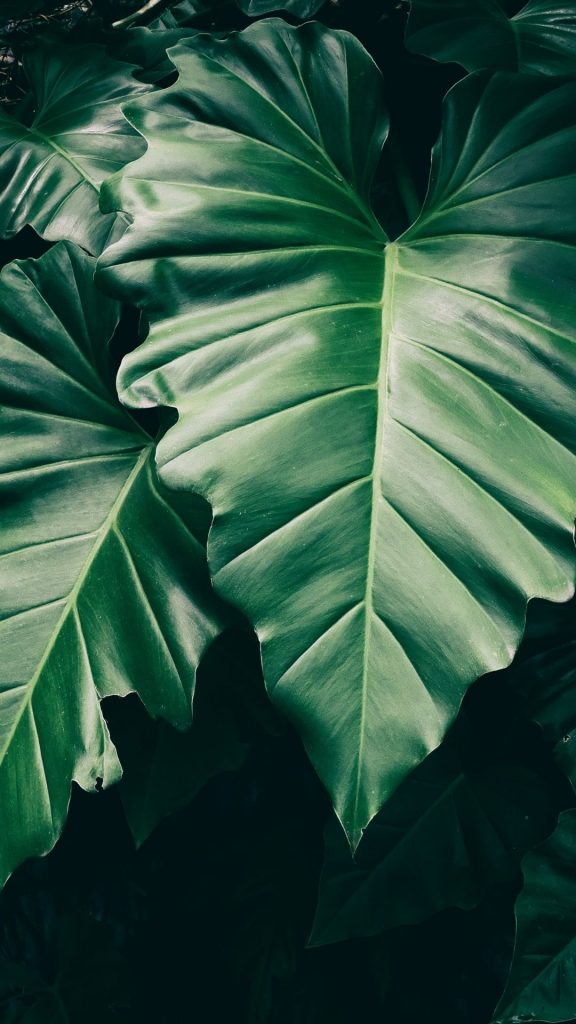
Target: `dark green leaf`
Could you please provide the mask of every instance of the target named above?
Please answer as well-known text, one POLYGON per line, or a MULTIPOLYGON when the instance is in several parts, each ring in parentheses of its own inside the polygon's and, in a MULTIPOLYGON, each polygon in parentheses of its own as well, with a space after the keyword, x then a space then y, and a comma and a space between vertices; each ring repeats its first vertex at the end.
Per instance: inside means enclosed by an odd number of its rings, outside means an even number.
POLYGON ((56 841, 65 818, 72 779, 87 789, 117 780, 121 770, 98 705, 100 696, 137 691, 151 713, 182 727, 190 724, 195 669, 205 649, 222 627, 222 611, 209 591, 203 548, 166 497, 153 469, 153 444, 117 402, 110 378, 106 345, 118 319, 118 306, 95 291, 92 282, 94 260, 62 243, 39 260, 12 264, 3 271, 0 283, 0 397, 5 443, 0 461, 0 489, 3 509, 0 549, 0 880, 25 858, 46 852, 56 841))
POLYGON ((535 623, 531 623, 531 632, 509 674, 509 679, 515 691, 521 696, 525 713, 541 727, 546 741, 551 744, 556 761, 576 790, 576 650, 575 631, 576 601, 573 600, 561 609, 556 609, 557 615, 551 618, 539 615, 535 623))
POLYGON ((238 768, 245 759, 248 748, 241 735, 237 713, 229 691, 230 687, 227 675, 232 668, 221 655, 207 659, 200 671, 194 699, 194 717, 191 730, 183 733, 177 731, 165 722, 151 720, 142 709, 126 708, 124 727, 119 735, 116 715, 112 734, 117 745, 124 772, 120 792, 127 819, 137 846, 144 842, 162 819, 189 803, 211 777, 238 768))
POLYGON ((326 829, 326 853, 311 944, 316 945, 375 935, 387 929, 417 923, 437 912, 453 906, 467 909, 477 906, 490 889, 513 878, 521 857, 531 845, 543 838, 552 826, 546 792, 537 775, 527 769, 501 764, 472 772, 464 763, 453 734, 411 774, 371 824, 355 865, 343 835, 333 820, 326 829))
POLYGON ((550 838, 524 859, 523 866, 525 884, 516 904, 517 936, 511 972, 504 994, 495 1012, 495 1020, 500 1024, 519 1024, 523 1021, 563 1022, 576 1018, 576 809, 562 814, 557 828, 550 838))
POLYGON ((509 15, 509 5, 502 0, 411 0, 411 11, 406 34, 406 46, 412 51, 422 53, 441 61, 456 61, 470 71, 486 68, 552 75, 573 73, 576 60, 576 0, 531 0, 517 13, 509 15))
POLYGON ((119 378, 124 400, 135 407, 173 406, 180 416, 157 449, 161 476, 171 488, 197 488, 215 508, 208 553, 217 588, 245 611, 260 635, 268 692, 296 725, 354 846, 366 824, 409 771, 440 743, 471 681, 510 662, 521 635, 528 596, 564 601, 573 594, 576 467, 574 316, 567 294, 576 271, 576 83, 518 76, 470 77, 448 96, 444 132, 435 152, 430 193, 418 222, 397 243, 388 245, 368 206, 369 187, 386 128, 377 70, 355 39, 310 22, 299 30, 268 20, 223 43, 201 35, 170 53, 180 72, 178 84, 129 108, 131 119, 148 141, 147 154, 105 186, 106 202, 135 219, 129 231, 103 257, 101 281, 145 310, 151 324, 149 339, 124 362, 119 378))
POLYGON ((28 224, 46 239, 74 241, 93 253, 99 253, 108 239, 117 235, 121 226, 114 216, 99 214, 99 188, 103 179, 144 150, 142 141, 126 122, 119 107, 123 101, 149 90, 150 86, 135 80, 132 66, 109 57, 103 46, 92 44, 83 45, 43 40, 25 53, 24 64, 31 90, 20 115, 0 107, 0 176, 4 184, 0 209, 0 235, 5 238, 11 237, 28 224))
POLYGON ((312 17, 324 4, 326 0, 236 0, 238 5, 244 13, 252 17, 262 16, 280 10, 286 11, 294 16, 298 18, 304 19, 312 17))

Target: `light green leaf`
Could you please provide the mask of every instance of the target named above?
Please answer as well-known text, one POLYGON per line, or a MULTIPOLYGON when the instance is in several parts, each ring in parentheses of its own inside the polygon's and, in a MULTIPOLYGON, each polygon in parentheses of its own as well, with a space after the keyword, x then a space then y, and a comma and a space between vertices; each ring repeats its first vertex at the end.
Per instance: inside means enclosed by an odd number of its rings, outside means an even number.
POLYGON ((134 79, 132 66, 109 57, 103 46, 93 44, 83 45, 44 40, 25 52, 24 65, 32 90, 19 111, 12 113, 0 106, 0 177, 4 183, 0 208, 0 236, 9 238, 28 224, 48 240, 71 240, 93 253, 99 253, 109 239, 118 235, 124 224, 113 215, 99 214, 99 189, 102 180, 144 151, 143 143, 127 123, 121 112, 121 103, 129 98, 148 91, 151 87, 134 79))
POLYGON ((506 989, 495 1013, 496 1024, 520 1024, 524 1021, 561 1022, 574 1020, 576 1013, 576 809, 562 814, 558 825, 552 836, 526 857, 523 863, 525 884, 516 904, 517 932, 513 961, 506 989))
POLYGON ((106 346, 118 318, 118 306, 93 289, 94 261, 64 243, 50 250, 41 260, 9 264, 0 277, 0 410, 4 441, 0 458, 0 497, 2 516, 0 535, 0 878, 2 882, 24 858, 45 853, 58 838, 66 813, 72 779, 87 789, 117 781, 121 770, 100 711, 99 696, 137 691, 151 713, 182 727, 190 724, 195 669, 204 651, 221 628, 223 614, 208 588, 202 546, 166 498, 153 469, 153 444, 118 403, 110 379, 106 346))
POLYGON ((573 592, 575 551, 572 536, 576 509, 575 334, 570 288, 576 269, 576 83, 514 76, 469 78, 450 94, 432 172, 432 186, 419 221, 399 242, 388 244, 368 205, 370 184, 386 128, 378 72, 356 39, 310 22, 299 30, 269 20, 223 42, 202 36, 170 53, 180 72, 178 84, 129 108, 131 120, 147 139, 148 153, 104 187, 107 205, 127 211, 134 225, 102 258, 101 282, 145 309, 151 324, 149 339, 123 363, 119 380, 124 401, 136 407, 173 406, 180 416, 157 449, 161 476, 173 488, 198 489, 214 506, 209 558, 217 589, 245 611, 259 633, 268 692, 296 725, 354 846, 363 828, 408 772, 440 743, 471 681, 510 662, 521 635, 529 596, 565 601, 573 592))
POLYGON ((511 13, 516 5, 502 0, 411 0, 411 10, 406 33, 407 49, 444 61, 459 62, 469 71, 487 68, 551 75, 573 73, 576 59, 576 0, 531 0, 516 14, 511 13))

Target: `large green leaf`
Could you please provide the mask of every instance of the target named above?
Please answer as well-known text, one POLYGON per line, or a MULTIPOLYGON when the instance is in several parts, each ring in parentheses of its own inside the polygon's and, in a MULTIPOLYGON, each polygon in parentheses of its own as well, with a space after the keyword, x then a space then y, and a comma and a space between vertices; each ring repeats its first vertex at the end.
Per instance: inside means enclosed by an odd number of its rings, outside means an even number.
POLYGON ((0 880, 26 857, 46 852, 57 839, 66 814, 72 778, 87 789, 117 780, 120 768, 99 708, 99 696, 137 691, 150 711, 181 727, 190 724, 195 669, 205 649, 221 628, 221 612, 210 592, 204 567, 203 548, 165 496, 153 469, 153 444, 117 402, 109 378, 107 343, 117 321, 118 306, 95 291, 92 282, 93 260, 62 243, 40 260, 8 265, 0 280, 0 402, 4 440, 0 462, 1 524, 0 545, 0 880))
POLYGON ((467 910, 477 905, 495 885, 508 882, 518 869, 520 857, 551 830, 553 822, 545 788, 535 773, 520 766, 501 764, 471 768, 461 750, 469 741, 468 730, 463 727, 447 738, 440 748, 411 774, 371 824, 354 864, 341 830, 330 821, 326 830, 326 850, 311 945, 318 945, 374 935, 391 928, 418 923, 438 911, 457 906, 467 910))
POLYGON ((120 227, 113 215, 102 216, 99 212, 99 190, 102 180, 143 151, 142 141, 125 121, 120 106, 123 101, 149 90, 150 86, 134 79, 132 66, 109 57, 104 47, 96 44, 83 45, 45 40, 24 53, 24 66, 32 90, 20 109, 12 113, 0 106, 0 175, 3 185, 0 213, 0 235, 5 238, 12 236, 28 224, 46 239, 74 241, 93 253, 98 253, 120 227))
POLYGON ((178 84, 130 108, 130 118, 147 139, 148 153, 104 187, 107 205, 128 212, 134 225, 102 258, 101 281, 145 309, 151 324, 149 339, 123 363, 119 381, 124 401, 133 406, 173 405, 180 415, 157 449, 161 475, 171 487, 199 490, 214 506, 209 556, 217 588, 247 613, 261 637, 266 683, 273 698, 295 723, 354 845, 362 829, 407 773, 439 744, 473 678, 509 663, 521 634, 529 596, 565 601, 573 592, 576 495, 574 318, 569 293, 576 268, 576 84, 519 76, 471 77, 450 94, 427 201, 416 225, 396 243, 388 245, 368 206, 369 187, 386 128, 378 72, 356 39, 310 22, 300 29, 263 21, 223 43, 203 36, 171 52, 180 73, 178 84))
POLYGON ((573 74, 576 58, 576 0, 531 0, 516 14, 509 13, 516 5, 500 0, 411 0, 411 10, 406 33, 406 46, 412 51, 425 54, 438 60, 458 62, 470 71, 486 68, 542 74, 573 74))
POLYGON ((518 1024, 523 1021, 565 1022, 576 1017, 576 810, 570 810, 561 815, 559 824, 551 837, 525 858, 523 865, 525 884, 516 904, 517 934, 513 962, 505 991, 495 1013, 496 1024, 518 1024))

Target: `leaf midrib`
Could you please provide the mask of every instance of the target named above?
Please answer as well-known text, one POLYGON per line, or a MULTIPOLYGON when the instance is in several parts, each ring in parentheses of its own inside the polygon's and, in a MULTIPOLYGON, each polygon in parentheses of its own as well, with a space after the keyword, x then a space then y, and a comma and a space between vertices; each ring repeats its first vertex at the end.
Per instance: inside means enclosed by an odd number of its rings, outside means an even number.
MULTIPOLYGON (((354 799, 354 821, 358 820, 358 811, 362 786, 362 773, 368 691, 370 653, 372 637, 372 621, 375 614, 373 597, 378 527, 378 516, 381 498, 381 484, 380 463, 384 434, 384 426, 387 413, 387 386, 390 348, 389 341, 391 332, 394 288, 397 267, 398 249, 394 243, 390 243, 383 249, 384 273, 381 299, 382 313, 381 349, 376 386, 377 406, 377 416, 372 475, 371 515, 367 567, 363 656, 360 731, 356 765, 356 783, 354 799)), ((354 848, 359 843, 363 830, 354 841, 354 848)))
POLYGON ((119 514, 135 482, 146 465, 155 447, 150 443, 143 447, 132 469, 121 488, 106 518, 96 533, 97 539, 75 584, 65 601, 65 606, 53 630, 34 674, 26 685, 27 693, 0 752, 0 766, 9 751, 13 739, 23 717, 33 698, 37 686, 48 661, 57 643, 63 627, 71 611, 76 608, 79 595, 90 573, 99 552, 107 538, 116 525, 119 514))
POLYGON ((36 126, 32 126, 29 130, 31 134, 36 136, 57 154, 67 161, 77 172, 84 181, 99 194, 100 190, 100 186, 76 160, 71 154, 70 154, 53 139, 39 130, 36 126))

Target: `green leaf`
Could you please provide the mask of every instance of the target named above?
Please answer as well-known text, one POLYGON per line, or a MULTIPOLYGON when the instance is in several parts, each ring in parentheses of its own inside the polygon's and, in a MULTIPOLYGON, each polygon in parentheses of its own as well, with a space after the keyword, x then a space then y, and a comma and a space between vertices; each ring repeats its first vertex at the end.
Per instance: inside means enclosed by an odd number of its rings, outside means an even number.
MULTIPOLYGON (((238 717, 231 696, 228 675, 232 669, 226 658, 226 651, 213 645, 203 662, 199 672, 194 699, 194 716, 191 730, 180 733, 163 721, 154 721, 140 708, 129 707, 123 700, 121 708, 117 708, 111 727, 123 768, 120 794, 127 820, 136 844, 141 845, 163 819, 188 804, 209 780, 216 775, 239 768, 246 758, 248 747, 242 737, 238 717), (122 713, 122 725, 118 720, 118 710, 122 713)), ((229 637, 225 634, 221 640, 230 643, 229 637)))
POLYGON ((354 864, 342 832, 332 820, 326 828, 326 850, 311 946, 376 935, 391 928, 419 923, 436 912, 452 907, 475 908, 495 885, 508 882, 517 870, 520 858, 530 846, 544 837, 553 824, 545 790, 539 778, 526 768, 499 764, 471 770, 461 752, 468 739, 467 729, 449 735, 441 747, 411 774, 371 824, 354 864))
POLYGON ((576 791, 576 646, 575 633, 576 601, 572 600, 565 608, 554 629, 538 639, 536 650, 519 657, 510 672, 511 683, 522 699, 526 714, 540 726, 546 739, 552 746, 556 762, 576 791))
POLYGON ((277 11, 282 10, 287 12, 298 18, 304 19, 312 17, 324 4, 326 0, 236 0, 238 7, 247 15, 253 17, 261 16, 277 11))
POLYGON ((0 543, 0 873, 2 882, 22 859, 48 851, 59 836, 66 813, 72 779, 87 789, 117 781, 121 770, 100 711, 99 696, 137 691, 151 713, 182 727, 190 724, 195 669, 205 649, 222 627, 222 612, 209 590, 202 545, 169 502, 153 470, 153 444, 118 403, 110 379, 107 344, 117 322, 118 306, 95 291, 92 282, 94 261, 63 243, 36 261, 9 264, 0 277, 0 399, 5 443, 0 460, 0 490, 3 513, 0 543))
POLYGON ((208 13, 215 7, 220 6, 220 0, 182 0, 182 2, 174 4, 164 11, 147 26, 154 31, 160 29, 173 29, 187 25, 199 17, 208 13))
POLYGON ((517 934, 512 967, 505 991, 495 1013, 496 1024, 517 1024, 528 1020, 552 1022, 572 1021, 576 1014, 576 809, 562 813, 557 828, 549 839, 527 855, 523 863, 525 884, 516 904, 517 934))
POLYGON ((354 846, 364 827, 409 771, 440 743, 471 681, 510 662, 521 635, 529 596, 562 602, 573 594, 576 461, 574 319, 567 293, 576 271, 576 83, 514 76, 471 77, 449 95, 442 138, 435 152, 430 193, 418 222, 399 242, 388 245, 367 204, 370 184, 387 126, 378 72, 356 39, 310 22, 299 30, 269 20, 223 42, 202 36, 170 53, 180 72, 178 84, 129 108, 131 120, 147 139, 148 152, 104 187, 105 203, 128 213, 134 225, 101 259, 101 282, 145 310, 152 326, 147 341, 124 361, 119 380, 123 400, 135 407, 172 406, 180 417, 158 446, 158 465, 169 487, 199 490, 214 507, 208 554, 217 589, 246 613, 260 635, 266 684, 274 701, 295 723, 354 846))
POLYGON ((573 73, 576 56, 576 0, 531 0, 517 13, 510 17, 505 0, 412 0, 406 34, 406 45, 409 50, 441 60, 459 62, 469 71, 487 68, 550 75, 573 73))
POLYGON ((109 48, 114 56, 125 60, 139 68, 139 78, 143 81, 154 84, 160 82, 168 76, 174 73, 174 67, 167 55, 166 50, 181 41, 196 34, 198 30, 174 27, 169 29, 153 28, 149 26, 139 26, 115 33, 110 42, 109 48))
POLYGON ((5 183, 0 211, 0 236, 10 238, 29 223, 41 236, 50 240, 69 239, 97 255, 111 237, 117 237, 123 225, 112 215, 99 214, 99 189, 103 179, 140 154, 144 147, 121 113, 121 103, 129 98, 148 91, 151 86, 135 80, 132 66, 109 57, 103 46, 92 44, 84 45, 45 40, 35 44, 24 56, 24 67, 30 83, 31 93, 20 110, 13 114, 0 106, 0 176, 5 183))

